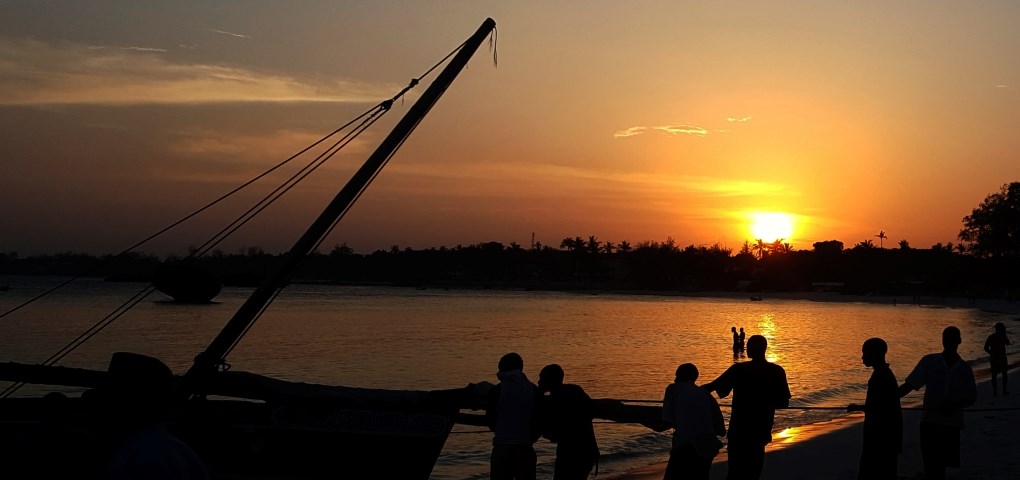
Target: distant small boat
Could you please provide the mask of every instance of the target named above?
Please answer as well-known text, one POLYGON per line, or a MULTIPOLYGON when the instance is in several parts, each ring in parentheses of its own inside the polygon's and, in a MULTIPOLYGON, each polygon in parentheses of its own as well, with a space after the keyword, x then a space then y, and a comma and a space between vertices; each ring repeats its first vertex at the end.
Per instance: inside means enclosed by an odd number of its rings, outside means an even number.
POLYGON ((749 297, 751 301, 762 301, 762 297, 760 296, 753 296, 749 297))

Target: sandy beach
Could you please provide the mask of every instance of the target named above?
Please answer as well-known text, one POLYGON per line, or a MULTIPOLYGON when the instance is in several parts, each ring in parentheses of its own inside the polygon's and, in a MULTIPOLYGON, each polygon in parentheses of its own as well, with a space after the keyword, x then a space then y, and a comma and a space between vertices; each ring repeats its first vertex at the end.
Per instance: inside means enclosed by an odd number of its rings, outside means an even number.
MULTIPOLYGON (((857 413, 828 422, 808 426, 791 431, 777 432, 767 450, 762 480, 855 480, 861 447, 863 414, 857 413)), ((992 480, 1020 478, 1020 456, 1016 456, 1016 445, 1020 440, 1020 390, 1013 386, 1013 394, 1008 396, 992 396, 987 370, 974 372, 979 378, 977 403, 968 409, 961 441, 961 467, 947 470, 947 478, 963 480, 992 480)), ((922 467, 919 439, 920 411, 906 409, 920 405, 904 404, 904 439, 903 452, 900 456, 898 472, 901 479, 921 479, 922 467)), ((665 457, 661 463, 609 478, 615 480, 645 480, 662 479, 666 466, 665 457)), ((713 466, 711 479, 725 480, 727 468, 724 455, 720 455, 713 466)), ((1010 375, 1015 386, 1020 381, 1020 371, 1014 363, 1010 375)))

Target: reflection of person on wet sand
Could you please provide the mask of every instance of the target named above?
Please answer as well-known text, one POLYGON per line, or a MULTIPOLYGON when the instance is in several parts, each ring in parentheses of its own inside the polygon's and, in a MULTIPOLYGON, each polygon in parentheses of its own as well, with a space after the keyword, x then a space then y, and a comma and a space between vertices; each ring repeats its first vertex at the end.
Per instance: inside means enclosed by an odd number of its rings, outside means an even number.
POLYGON ((997 394, 997 377, 1000 373, 1002 377, 1002 390, 1004 395, 1009 395, 1007 374, 1008 364, 1006 353, 1006 346, 1012 344, 1007 336, 1005 326, 1001 321, 994 325, 995 332, 987 338, 983 348, 985 352, 990 355, 991 381, 993 396, 997 394))
POLYGON ((864 342, 862 349, 862 360, 865 365, 874 369, 869 381, 865 405, 851 404, 846 408, 848 412, 863 411, 865 415, 863 430, 863 443, 858 476, 859 480, 896 480, 897 458, 902 449, 902 415, 896 378, 885 359, 887 348, 886 342, 879 338, 871 338, 864 342))
POLYGON ((976 385, 972 369, 960 356, 957 350, 962 341, 960 330, 956 327, 950 326, 944 329, 942 336, 943 352, 924 355, 899 388, 899 393, 901 397, 913 390, 924 388, 923 409, 920 425, 920 442, 925 480, 944 479, 946 467, 956 467, 960 465, 960 438, 964 418, 963 409, 973 404, 976 399, 976 385))
POLYGON ((713 458, 717 455, 722 445, 718 438, 726 434, 724 421, 718 402, 712 397, 710 392, 697 386, 695 382, 700 374, 694 364, 686 363, 678 367, 675 374, 675 381, 666 388, 663 403, 662 420, 674 429, 669 459, 663 480, 685 479, 708 480, 713 458))
POLYGON ((760 477, 764 463, 765 447, 771 440, 771 433, 774 422, 775 408, 788 407, 791 396, 785 370, 781 366, 768 362, 765 356, 767 341, 763 335, 752 335, 747 342, 747 354, 751 361, 732 364, 720 377, 703 386, 706 390, 714 391, 722 398, 734 391, 728 435, 728 480, 754 480, 760 477))

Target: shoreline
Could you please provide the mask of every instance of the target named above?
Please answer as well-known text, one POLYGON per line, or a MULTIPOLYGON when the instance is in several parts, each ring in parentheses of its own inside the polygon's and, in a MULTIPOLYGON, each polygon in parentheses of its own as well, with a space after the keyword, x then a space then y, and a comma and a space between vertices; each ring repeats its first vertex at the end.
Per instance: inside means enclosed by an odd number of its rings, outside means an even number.
MULTIPOLYGON (((773 433, 773 442, 766 447, 766 458, 761 480, 812 480, 821 478, 835 480, 856 480, 862 439, 863 413, 844 414, 832 420, 805 425, 773 433)), ((965 426, 961 436, 961 467, 947 469, 947 479, 990 480, 1012 478, 1020 478, 1020 457, 1015 455, 1015 444, 1020 441, 1020 394, 1016 386, 1012 395, 991 396, 989 371, 974 371, 978 381, 978 400, 966 410, 965 426)), ((907 409, 920 406, 920 399, 904 405, 903 449, 898 461, 898 478, 920 478, 922 471, 919 431, 920 411, 907 409)), ((663 478, 668 460, 668 453, 661 461, 612 476, 606 476, 606 480, 657 480, 663 478)), ((727 471, 725 449, 714 460, 711 475, 711 480, 724 480, 727 471)), ((1011 363, 1008 373, 1015 378, 1020 371, 1020 359, 1011 363)))

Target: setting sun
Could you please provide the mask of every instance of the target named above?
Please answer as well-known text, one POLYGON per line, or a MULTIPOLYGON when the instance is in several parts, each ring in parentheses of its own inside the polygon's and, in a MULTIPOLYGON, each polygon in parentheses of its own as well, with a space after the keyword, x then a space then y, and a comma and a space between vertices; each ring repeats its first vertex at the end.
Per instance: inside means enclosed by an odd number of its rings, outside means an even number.
POLYGON ((793 232, 793 217, 787 213, 766 212, 768 213, 758 212, 750 214, 750 230, 753 239, 759 239, 768 242, 772 242, 781 239, 789 240, 793 232))

